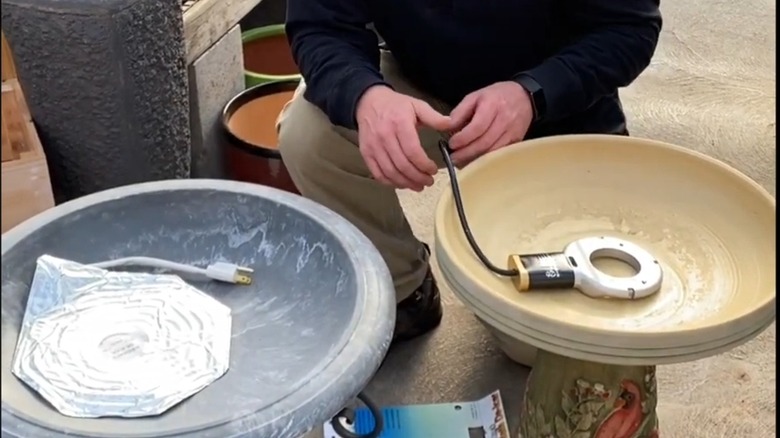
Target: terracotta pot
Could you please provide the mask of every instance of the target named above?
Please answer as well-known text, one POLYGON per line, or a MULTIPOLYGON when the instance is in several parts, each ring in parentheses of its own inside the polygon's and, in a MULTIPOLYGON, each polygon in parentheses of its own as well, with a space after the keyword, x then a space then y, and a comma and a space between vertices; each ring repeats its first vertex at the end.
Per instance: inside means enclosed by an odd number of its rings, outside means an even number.
POLYGON ((229 177, 235 180, 265 185, 294 193, 299 193, 288 173, 278 149, 278 135, 276 127, 276 120, 284 105, 291 100, 298 85, 298 80, 279 81, 254 86, 242 92, 228 102, 222 113, 222 124, 225 135, 226 170, 229 177))
POLYGON ((277 24, 248 30, 242 33, 243 55, 245 74, 245 82, 247 88, 260 84, 278 81, 300 80, 300 73, 292 55, 283 24, 277 24))

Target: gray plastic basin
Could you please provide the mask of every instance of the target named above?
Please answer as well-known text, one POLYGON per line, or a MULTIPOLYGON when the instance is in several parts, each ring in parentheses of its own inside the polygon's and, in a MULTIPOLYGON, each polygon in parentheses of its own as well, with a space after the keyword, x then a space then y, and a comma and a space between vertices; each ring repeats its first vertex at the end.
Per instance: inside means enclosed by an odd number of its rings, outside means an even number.
POLYGON ((2 436, 31 438, 66 437, 179 437, 224 438, 232 437, 295 438, 332 417, 364 388, 384 358, 392 336, 395 314, 395 297, 389 272, 377 250, 356 228, 330 210, 298 196, 267 187, 229 181, 203 180, 177 180, 134 185, 102 192, 66 203, 31 219, 2 236, 2 436), (10 373, 11 362, 37 257, 44 253, 88 264, 124 256, 144 255, 201 266, 222 259, 255 269, 252 286, 238 286, 209 282, 190 282, 233 309, 233 330, 230 369, 224 377, 161 416, 138 419, 79 419, 62 416, 10 373))

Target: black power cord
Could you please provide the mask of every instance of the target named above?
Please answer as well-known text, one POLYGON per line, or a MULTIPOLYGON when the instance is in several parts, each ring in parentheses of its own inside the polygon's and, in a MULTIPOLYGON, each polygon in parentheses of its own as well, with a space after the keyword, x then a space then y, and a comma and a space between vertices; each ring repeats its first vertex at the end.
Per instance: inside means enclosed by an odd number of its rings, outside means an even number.
POLYGON ((383 415, 377 404, 361 392, 357 397, 368 409, 371 413, 375 422, 373 430, 366 434, 359 435, 346 429, 342 424, 342 420, 346 420, 349 424, 354 424, 354 412, 348 408, 342 409, 337 415, 332 418, 330 423, 336 433, 342 438, 377 438, 382 434, 384 427, 383 415))
MULTIPOLYGON (((448 172, 456 208, 463 231, 472 249, 483 264, 490 270, 498 275, 510 277, 519 275, 519 271, 515 269, 503 269, 493 265, 477 244, 466 218, 459 186, 456 176, 456 170, 451 158, 451 150, 447 141, 441 139, 438 144, 448 172)), ((342 409, 337 415, 332 418, 330 423, 336 433, 343 438, 379 438, 384 428, 384 423, 382 413, 378 406, 364 394, 360 393, 357 397, 369 410, 374 418, 375 422, 374 428, 370 433, 359 435, 346 429, 342 424, 342 420, 354 424, 354 412, 348 408, 342 409)))
POLYGON ((472 249, 479 259, 488 269, 497 274, 502 276, 513 277, 519 275, 518 269, 503 269, 493 265, 479 247, 468 224, 465 213, 459 186, 456 176, 456 170, 451 158, 451 150, 447 141, 441 139, 438 144, 448 172, 456 208, 463 231, 472 249))

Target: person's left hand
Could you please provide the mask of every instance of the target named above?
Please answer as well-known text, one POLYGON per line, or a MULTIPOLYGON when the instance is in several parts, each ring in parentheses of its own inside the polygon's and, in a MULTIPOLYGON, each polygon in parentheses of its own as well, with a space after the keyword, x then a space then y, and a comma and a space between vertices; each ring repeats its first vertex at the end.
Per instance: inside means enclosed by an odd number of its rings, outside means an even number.
POLYGON ((524 139, 533 119, 533 108, 527 91, 516 82, 506 81, 496 83, 469 94, 451 112, 452 123, 456 130, 449 143, 453 151, 452 158, 457 167, 462 167, 484 154, 524 139))

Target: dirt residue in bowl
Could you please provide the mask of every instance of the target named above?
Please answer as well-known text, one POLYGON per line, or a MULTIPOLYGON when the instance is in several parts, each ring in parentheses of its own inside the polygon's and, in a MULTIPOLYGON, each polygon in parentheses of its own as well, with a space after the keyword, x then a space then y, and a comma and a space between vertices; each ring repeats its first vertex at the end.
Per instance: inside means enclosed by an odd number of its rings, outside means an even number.
POLYGON ((244 67, 247 71, 259 74, 279 76, 299 74, 298 68, 293 58, 292 53, 286 35, 282 34, 260 38, 255 40, 243 43, 243 49, 244 67))
POLYGON ((227 124, 231 133, 245 142, 255 146, 271 149, 276 149, 278 145, 278 134, 275 126, 277 118, 286 103, 293 99, 294 91, 283 91, 272 94, 258 97, 244 104, 236 110, 230 117, 227 124))

